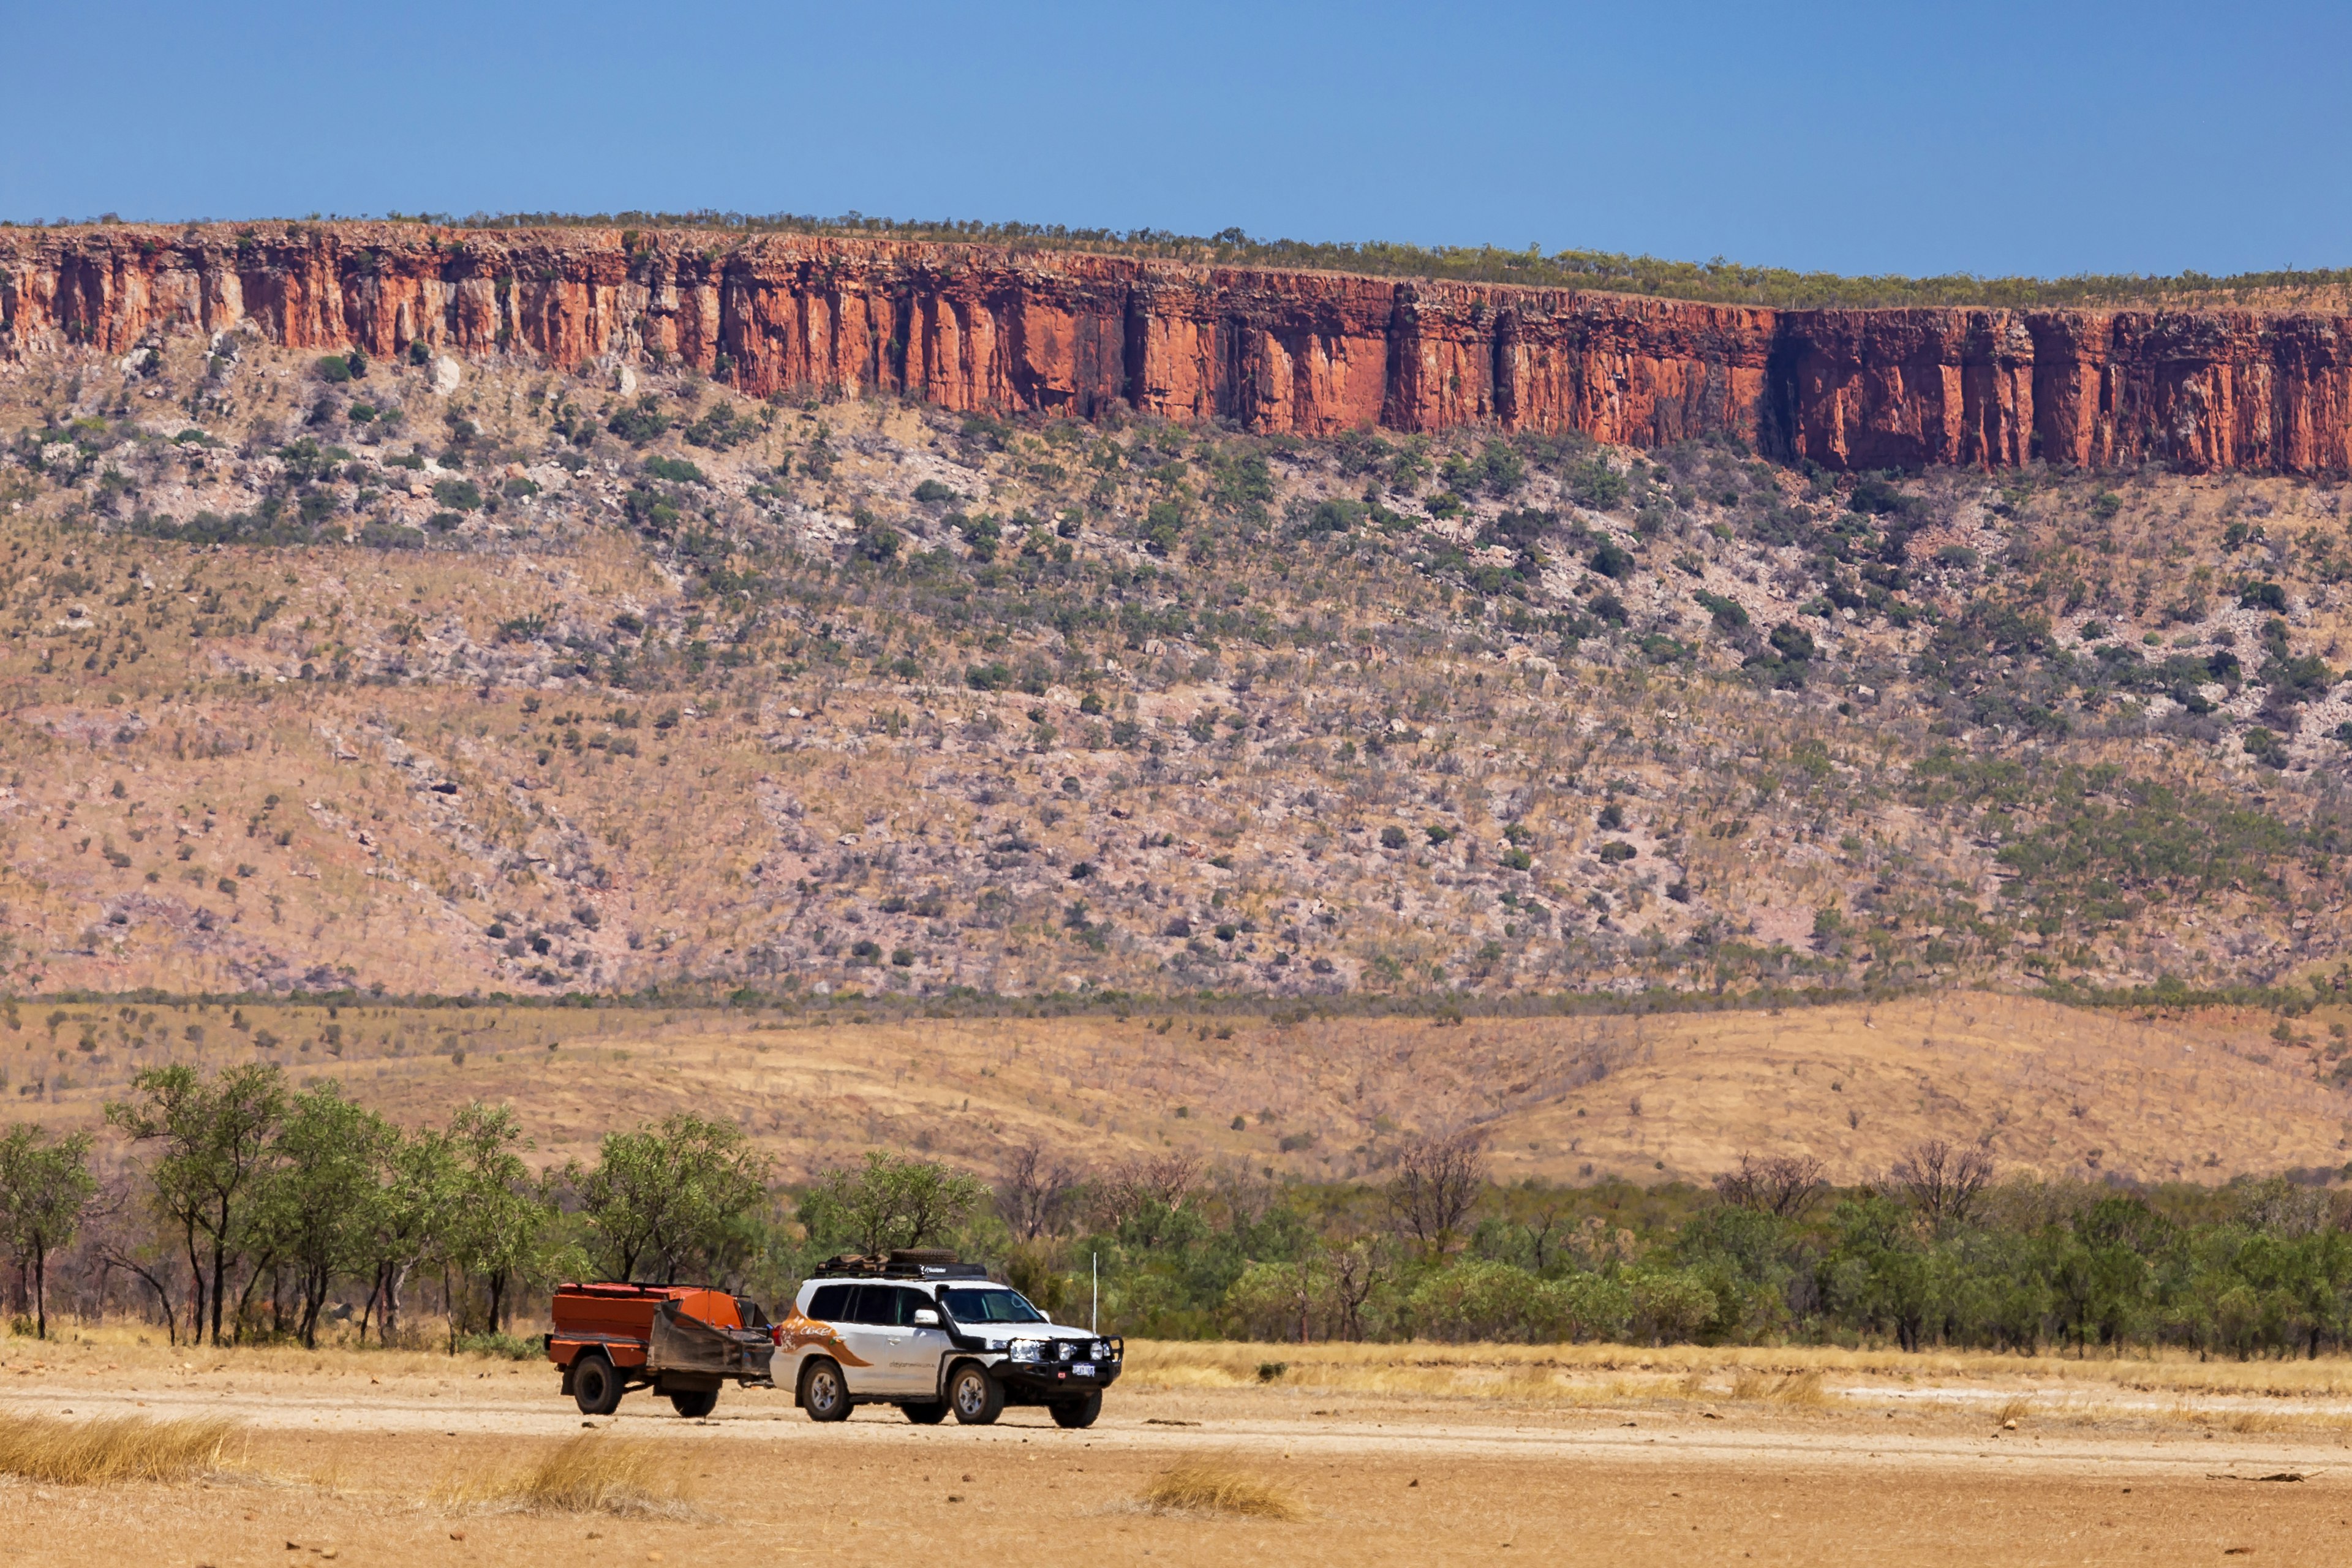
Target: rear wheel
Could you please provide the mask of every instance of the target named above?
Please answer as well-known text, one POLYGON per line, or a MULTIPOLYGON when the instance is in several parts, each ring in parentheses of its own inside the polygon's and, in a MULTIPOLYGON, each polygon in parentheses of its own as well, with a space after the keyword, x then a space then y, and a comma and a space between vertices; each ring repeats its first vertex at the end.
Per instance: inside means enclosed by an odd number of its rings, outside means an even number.
POLYGON ((983 1366, 968 1363, 958 1368, 950 1380, 949 1401, 959 1424, 987 1425, 995 1421, 1004 1406, 1004 1393, 1002 1385, 983 1366))
POLYGON ((1081 1398, 1054 1402, 1050 1407, 1053 1419, 1058 1426, 1075 1429, 1089 1427, 1098 1416, 1102 1401, 1101 1392, 1095 1390, 1081 1398))
POLYGON ((949 1406, 945 1401, 920 1401, 903 1404, 901 1409, 910 1422, 920 1425, 935 1425, 940 1423, 948 1414, 949 1406))
POLYGON ((708 1416, 715 1407, 719 1393, 714 1389, 698 1391, 679 1391, 669 1394, 668 1397, 677 1414, 682 1417, 699 1418, 708 1416))
POLYGON ((799 1402, 813 1421, 832 1422, 845 1420, 852 1408, 839 1365, 828 1359, 818 1358, 808 1362, 800 1379, 799 1402))
POLYGON ((609 1415, 617 1408, 623 1391, 621 1379, 604 1353, 592 1351, 583 1354, 573 1366, 573 1388, 577 1406, 584 1415, 609 1415))

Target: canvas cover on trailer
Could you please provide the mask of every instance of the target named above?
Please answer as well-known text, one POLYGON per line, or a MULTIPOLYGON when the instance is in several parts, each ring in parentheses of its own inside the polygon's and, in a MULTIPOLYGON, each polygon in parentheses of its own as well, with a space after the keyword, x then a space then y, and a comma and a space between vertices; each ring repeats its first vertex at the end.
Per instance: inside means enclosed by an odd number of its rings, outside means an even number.
POLYGON ((663 1300, 654 1310, 649 1333, 647 1364, 657 1371, 701 1373, 722 1377, 762 1381, 769 1377, 774 1345, 766 1330, 716 1326, 682 1310, 678 1300, 663 1300))

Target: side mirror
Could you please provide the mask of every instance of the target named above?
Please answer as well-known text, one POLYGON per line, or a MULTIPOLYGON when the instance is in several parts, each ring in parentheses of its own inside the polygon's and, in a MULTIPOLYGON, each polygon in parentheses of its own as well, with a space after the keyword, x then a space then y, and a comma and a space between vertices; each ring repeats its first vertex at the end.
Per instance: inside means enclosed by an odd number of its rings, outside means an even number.
POLYGON ((914 1311, 912 1319, 913 1324, 919 1327, 938 1327, 940 1323, 940 1317, 936 1310, 929 1308, 920 1308, 914 1311))

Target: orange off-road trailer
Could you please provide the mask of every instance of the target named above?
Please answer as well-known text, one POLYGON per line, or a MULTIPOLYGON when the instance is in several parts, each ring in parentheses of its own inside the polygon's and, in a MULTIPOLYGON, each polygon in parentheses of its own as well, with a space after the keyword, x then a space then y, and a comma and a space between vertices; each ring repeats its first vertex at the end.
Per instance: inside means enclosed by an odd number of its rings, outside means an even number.
POLYGON ((629 1388, 648 1387, 669 1399, 681 1416, 704 1417, 715 1407, 720 1386, 731 1380, 743 1386, 768 1385, 774 1346, 767 1316, 751 1299, 700 1287, 605 1282, 560 1285, 554 1296, 545 1352, 562 1372, 562 1388, 585 1415, 610 1415, 629 1388))

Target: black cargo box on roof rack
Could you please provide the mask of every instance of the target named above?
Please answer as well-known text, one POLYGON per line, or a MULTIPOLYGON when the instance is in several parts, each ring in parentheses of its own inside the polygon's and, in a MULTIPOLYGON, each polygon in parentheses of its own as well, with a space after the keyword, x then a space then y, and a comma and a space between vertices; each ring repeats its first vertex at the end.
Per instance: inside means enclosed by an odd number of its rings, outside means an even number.
POLYGON ((932 1248, 900 1248, 883 1254, 837 1255, 820 1263, 813 1277, 919 1279, 987 1279, 984 1266, 960 1261, 951 1250, 932 1248))

